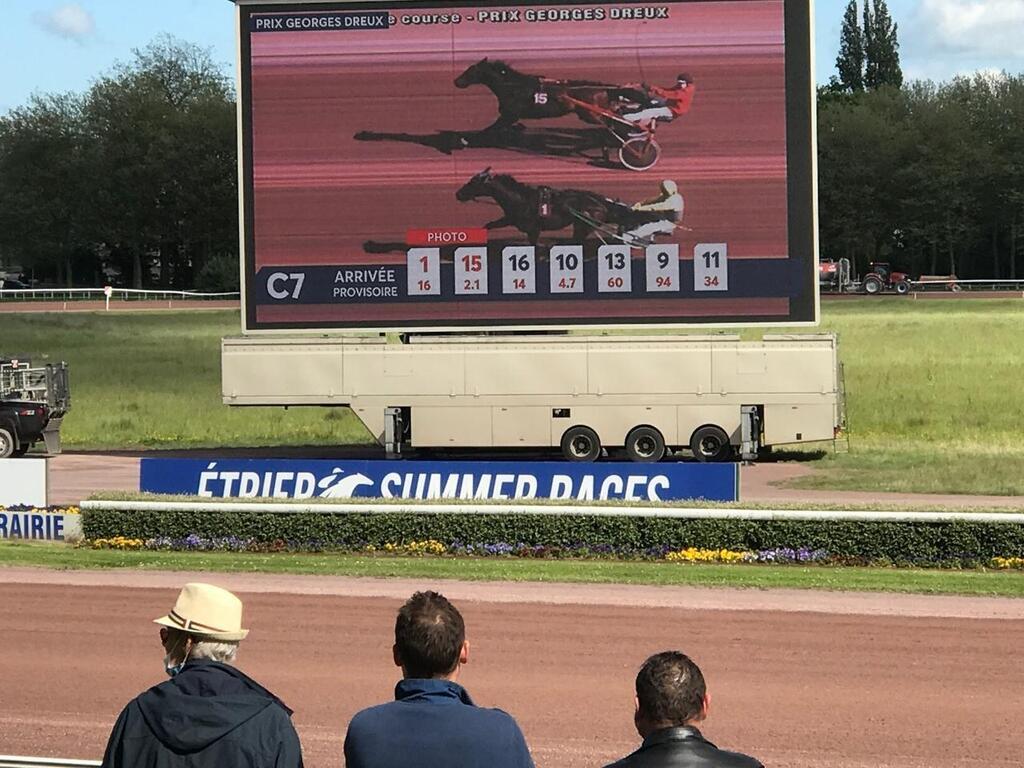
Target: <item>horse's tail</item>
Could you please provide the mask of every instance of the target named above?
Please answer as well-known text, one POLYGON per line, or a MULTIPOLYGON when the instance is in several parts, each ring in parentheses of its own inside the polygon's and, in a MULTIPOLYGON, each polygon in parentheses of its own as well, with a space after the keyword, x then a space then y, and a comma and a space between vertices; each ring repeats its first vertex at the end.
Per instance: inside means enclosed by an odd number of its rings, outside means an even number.
POLYGON ((384 242, 370 240, 363 242, 363 248, 366 253, 375 253, 404 252, 407 247, 406 242, 384 242))

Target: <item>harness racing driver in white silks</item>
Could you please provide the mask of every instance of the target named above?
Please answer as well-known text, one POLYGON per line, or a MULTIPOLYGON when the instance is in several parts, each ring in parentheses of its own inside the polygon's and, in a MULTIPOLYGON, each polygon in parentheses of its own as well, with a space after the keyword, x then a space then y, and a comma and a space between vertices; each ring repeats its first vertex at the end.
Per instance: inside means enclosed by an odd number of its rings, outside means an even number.
POLYGON ((641 211, 664 212, 664 218, 644 224, 624 234, 624 238, 627 243, 640 245, 652 243, 656 235, 662 234, 671 235, 682 221, 685 205, 683 196, 678 190, 678 186, 674 180, 664 180, 661 184, 661 192, 657 197, 639 202, 632 206, 633 210, 641 211))

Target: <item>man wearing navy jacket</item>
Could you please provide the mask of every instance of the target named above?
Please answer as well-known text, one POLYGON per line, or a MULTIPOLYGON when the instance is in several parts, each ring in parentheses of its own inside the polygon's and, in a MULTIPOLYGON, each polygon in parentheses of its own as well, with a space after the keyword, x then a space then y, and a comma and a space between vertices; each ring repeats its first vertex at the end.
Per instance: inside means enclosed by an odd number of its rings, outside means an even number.
POLYGON ((170 679, 142 693, 124 708, 111 732, 101 768, 303 768, 300 742, 290 719, 292 712, 281 700, 233 666, 240 641, 249 633, 241 626, 242 603, 234 594, 217 586, 192 582, 183 587, 172 611, 157 620, 164 652, 164 668, 170 679))
POLYGON ((355 715, 349 725, 344 748, 347 768, 455 768, 485 766, 489 768, 534 768, 526 742, 515 720, 502 710, 477 707, 465 689, 457 683, 461 668, 468 660, 469 647, 461 614, 444 596, 432 591, 416 592, 400 609, 395 626, 394 663, 402 669, 403 678, 395 688, 395 701, 365 709, 355 715))

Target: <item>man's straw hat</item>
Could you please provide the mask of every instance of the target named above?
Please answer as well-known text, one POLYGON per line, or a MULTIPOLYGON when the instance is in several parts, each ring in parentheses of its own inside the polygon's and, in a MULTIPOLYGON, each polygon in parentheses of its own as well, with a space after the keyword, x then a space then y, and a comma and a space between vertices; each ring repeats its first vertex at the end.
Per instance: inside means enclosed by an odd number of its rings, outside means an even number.
POLYGON ((245 638, 249 630, 241 628, 242 603, 233 593, 219 587, 203 583, 188 583, 183 587, 172 610, 166 615, 153 621, 157 624, 196 635, 203 639, 225 641, 237 641, 245 638))

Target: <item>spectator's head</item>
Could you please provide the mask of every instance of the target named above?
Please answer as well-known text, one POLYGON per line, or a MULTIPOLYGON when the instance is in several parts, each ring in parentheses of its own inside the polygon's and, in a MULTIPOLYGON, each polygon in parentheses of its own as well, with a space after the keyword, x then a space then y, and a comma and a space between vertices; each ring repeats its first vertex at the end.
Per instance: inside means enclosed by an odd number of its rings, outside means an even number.
POLYGON ((441 678, 453 680, 458 676, 459 668, 468 661, 468 644, 465 638, 465 627, 461 613, 442 595, 432 591, 416 592, 400 609, 396 620, 393 653, 395 663, 402 668, 404 678, 441 678))
POLYGON ((160 635, 165 654, 165 669, 171 677, 178 673, 187 661, 204 659, 231 664, 235 658, 239 642, 248 634, 248 630, 241 628, 242 603, 233 593, 215 586, 201 583, 188 583, 180 592, 174 607, 168 614, 153 621, 161 626, 160 635))
POLYGON ((636 702, 635 723, 638 731, 643 738, 658 730, 692 724, 702 721, 707 715, 709 700, 703 675, 695 663, 680 651, 667 651, 648 657, 636 677, 636 702))

